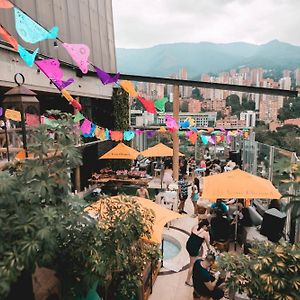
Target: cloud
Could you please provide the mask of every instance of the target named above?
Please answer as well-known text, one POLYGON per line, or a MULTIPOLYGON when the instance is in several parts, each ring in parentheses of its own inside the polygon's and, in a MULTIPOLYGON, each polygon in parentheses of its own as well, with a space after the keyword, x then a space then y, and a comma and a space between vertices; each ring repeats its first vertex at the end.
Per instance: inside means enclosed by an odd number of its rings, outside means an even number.
POLYGON ((299 26, 300 4, 299 0, 217 0, 208 1, 204 0, 113 0, 113 6, 116 47, 135 48, 150 47, 158 44, 180 42, 196 42, 205 41, 223 43, 241 41, 261 44, 276 39, 294 44, 300 45, 300 35, 296 33, 299 26))

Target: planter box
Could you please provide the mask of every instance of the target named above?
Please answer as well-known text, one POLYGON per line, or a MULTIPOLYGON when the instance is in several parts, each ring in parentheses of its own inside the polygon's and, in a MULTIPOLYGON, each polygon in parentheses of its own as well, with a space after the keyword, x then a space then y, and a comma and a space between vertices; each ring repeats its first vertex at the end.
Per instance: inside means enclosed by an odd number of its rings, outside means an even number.
POLYGON ((141 286, 138 292, 138 296, 137 299, 140 300, 147 300, 152 292, 152 288, 154 284, 160 270, 161 264, 159 260, 156 264, 154 262, 150 263, 147 264, 145 269, 143 273, 143 286, 141 286))

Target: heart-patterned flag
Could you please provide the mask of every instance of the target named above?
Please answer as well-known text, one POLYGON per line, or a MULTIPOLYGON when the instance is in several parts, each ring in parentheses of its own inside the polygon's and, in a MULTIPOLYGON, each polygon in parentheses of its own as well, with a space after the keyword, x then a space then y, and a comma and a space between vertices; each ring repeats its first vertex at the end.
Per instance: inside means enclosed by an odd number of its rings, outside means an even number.
POLYGON ((104 85, 112 83, 116 83, 119 79, 120 77, 120 73, 115 74, 114 76, 110 76, 110 75, 99 68, 95 66, 94 67, 96 73, 99 78, 104 85))
POLYGON ((89 62, 88 61, 90 53, 90 50, 88 46, 83 44, 72 44, 62 43, 63 47, 64 47, 75 62, 82 72, 82 73, 86 74, 88 71, 89 62))
POLYGON ((46 39, 56 39, 58 35, 59 28, 55 26, 49 31, 46 30, 27 15, 22 12, 22 11, 15 7, 14 8, 16 29, 20 37, 26 42, 34 44, 35 43, 42 41, 46 39))

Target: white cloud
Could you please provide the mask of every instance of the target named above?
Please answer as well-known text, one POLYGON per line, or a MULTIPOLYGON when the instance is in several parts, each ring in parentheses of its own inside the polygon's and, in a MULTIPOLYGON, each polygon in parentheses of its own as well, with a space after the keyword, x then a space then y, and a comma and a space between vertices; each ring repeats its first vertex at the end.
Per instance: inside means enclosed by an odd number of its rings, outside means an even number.
POLYGON ((116 47, 135 48, 150 47, 158 44, 180 42, 197 42, 204 41, 225 43, 239 41, 261 44, 276 39, 294 44, 300 45, 300 34, 297 34, 300 23, 299 19, 300 11, 300 0, 198 0, 113 0, 113 5, 116 47))

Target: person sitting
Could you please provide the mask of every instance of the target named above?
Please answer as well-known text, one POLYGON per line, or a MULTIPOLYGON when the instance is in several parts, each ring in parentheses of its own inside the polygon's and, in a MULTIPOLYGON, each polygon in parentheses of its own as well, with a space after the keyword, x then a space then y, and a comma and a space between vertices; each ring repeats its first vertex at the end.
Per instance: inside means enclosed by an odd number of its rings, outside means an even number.
POLYGON ((272 199, 268 207, 268 209, 274 208, 278 210, 279 211, 281 211, 281 205, 278 199, 272 199))
POLYGON ((215 262, 215 258, 214 254, 209 253, 204 260, 198 260, 194 263, 193 272, 192 278, 193 278, 194 293, 193 294, 195 300, 207 300, 211 299, 218 300, 224 296, 224 292, 220 286, 223 282, 223 280, 219 279, 219 271, 213 276, 209 271, 215 262))
POLYGON ((147 189, 145 186, 142 186, 137 190, 136 194, 138 197, 147 198, 145 199, 150 199, 148 190, 147 189))
POLYGON ((229 240, 230 236, 230 223, 228 219, 223 214, 223 212, 218 209, 214 211, 214 215, 211 220, 210 237, 211 235, 211 243, 216 242, 225 242, 229 240))
POLYGON ((227 161, 226 166, 225 164, 224 170, 225 172, 230 171, 234 169, 236 165, 236 163, 230 159, 225 160, 227 161))
POLYGON ((166 165, 164 170, 163 173, 163 177, 162 182, 166 185, 166 189, 168 189, 170 184, 174 181, 173 178, 173 174, 172 165, 170 164, 168 165, 166 165))
POLYGON ((229 210, 229 207, 221 200, 223 199, 217 199, 216 202, 211 205, 211 209, 217 209, 221 211, 222 211, 223 215, 227 215, 229 210))

